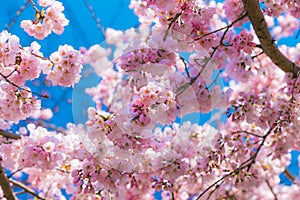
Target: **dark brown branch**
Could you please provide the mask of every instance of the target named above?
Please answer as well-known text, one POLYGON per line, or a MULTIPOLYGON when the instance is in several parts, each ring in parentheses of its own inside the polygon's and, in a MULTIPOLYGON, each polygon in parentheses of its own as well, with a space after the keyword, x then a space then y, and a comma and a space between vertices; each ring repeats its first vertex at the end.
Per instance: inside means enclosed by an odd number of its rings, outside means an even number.
POLYGON ((18 181, 14 180, 11 179, 10 182, 14 185, 21 188, 27 193, 32 195, 38 199, 42 200, 46 200, 45 198, 41 197, 37 194, 36 194, 34 190, 28 187, 24 184, 18 181))
POLYGON ((5 198, 6 196, 6 199, 11 200, 15 200, 17 199, 10 185, 9 179, 8 179, 2 166, 0 162, 0 185, 3 191, 4 195, 5 198))
POLYGON ((292 175, 290 171, 286 168, 283 172, 284 175, 293 183, 295 183, 296 178, 292 175))
POLYGON ((21 168, 13 172, 9 175, 6 177, 10 178, 15 174, 23 170, 23 168, 21 168))
POLYGON ((246 131, 240 130, 242 131, 238 131, 232 132, 232 134, 236 134, 243 133, 257 137, 262 138, 264 138, 264 136, 258 135, 257 134, 246 131))
POLYGON ((278 200, 278 198, 276 194, 273 189, 268 180, 266 182, 270 190, 274 197, 274 200, 278 200))
POLYGON ((277 47, 274 40, 269 31, 266 21, 259 5, 259 1, 257 0, 243 0, 244 7, 251 22, 257 36, 265 53, 272 61, 275 64, 281 69, 285 72, 289 72, 293 73, 294 77, 296 77, 299 70, 300 70, 299 66, 298 66, 281 53, 277 47))
MULTIPOLYGON (((234 24, 235 24, 243 19, 247 16, 245 13, 245 11, 242 11, 242 12, 236 20, 235 20, 230 24, 226 26, 215 30, 205 34, 199 37, 194 39, 192 42, 198 41, 199 40, 203 38, 205 38, 205 37, 218 32, 222 30, 226 29, 226 33, 230 27, 231 28, 234 24)), ((223 36, 225 36, 224 33, 223 36)))
POLYGON ((6 132, 6 131, 0 129, 0 135, 4 137, 9 139, 13 139, 16 140, 21 139, 21 136, 10 132, 6 132))

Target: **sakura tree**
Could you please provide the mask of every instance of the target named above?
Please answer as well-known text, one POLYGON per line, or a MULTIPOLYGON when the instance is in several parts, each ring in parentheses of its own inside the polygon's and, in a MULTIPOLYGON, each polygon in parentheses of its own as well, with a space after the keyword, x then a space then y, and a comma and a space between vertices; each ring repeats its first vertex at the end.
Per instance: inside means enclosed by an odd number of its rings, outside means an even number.
POLYGON ((44 56, 39 42, 52 34, 62 34, 72 20, 66 18, 64 3, 54 0, 28 0, 17 16, 21 18, 24 9, 32 9, 35 14, 31 19, 22 19, 20 25, 29 36, 37 39, 28 46, 21 46, 21 38, 4 29, 0 34, 0 142, 0 198, 11 200, 21 198, 23 193, 27 193, 26 198, 43 199, 155 199, 159 191, 163 199, 300 199, 299 179, 286 168, 291 162, 291 150, 299 151, 300 139, 300 82, 299 78, 300 54, 300 44, 290 47, 276 43, 284 37, 293 37, 296 44, 299 33, 300 0, 227 0, 220 2, 201 0, 131 0, 129 6, 139 18, 139 26, 123 31, 103 27, 92 6, 84 0, 105 39, 102 43, 77 49, 67 44, 62 45, 49 56, 44 56), (47 83, 44 87, 73 87, 72 101, 74 121, 67 124, 65 130, 46 123, 54 115, 53 108, 45 108, 42 103, 53 96, 34 89, 33 82, 47 83), (291 186, 282 184, 279 177, 282 173, 292 182, 291 186))

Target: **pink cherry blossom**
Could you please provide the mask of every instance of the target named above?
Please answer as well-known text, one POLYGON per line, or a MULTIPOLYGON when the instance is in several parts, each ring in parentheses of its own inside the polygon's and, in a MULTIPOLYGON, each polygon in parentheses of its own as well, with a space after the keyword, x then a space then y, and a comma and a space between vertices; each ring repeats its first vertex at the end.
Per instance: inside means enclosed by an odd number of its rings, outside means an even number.
MULTIPOLYGON (((21 181, 42 199, 67 199, 65 192, 72 199, 137 199, 154 200, 156 192, 160 192, 163 199, 299 199, 299 176, 291 173, 289 165, 294 161, 291 152, 300 148, 300 111, 299 107, 300 93, 299 65, 300 61, 300 44, 291 47, 284 45, 277 47, 277 42, 271 39, 265 44, 266 37, 261 37, 255 25, 260 26, 266 23, 269 27, 258 27, 264 36, 268 36, 268 29, 276 40, 294 35, 299 27, 299 1, 279 0, 257 1, 228 0, 221 2, 194 0, 131 0, 130 6, 139 18, 139 29, 130 29, 123 31, 105 27, 103 34, 105 42, 76 50, 69 44, 62 45, 48 57, 44 56, 41 45, 35 42, 23 47, 24 39, 5 31, 0 32, 0 164, 4 168, 0 176, 0 198, 7 198, 9 191, 19 195, 10 185, 25 187, 15 182, 21 181), (58 108, 47 108, 44 99, 48 93, 52 101, 51 86, 74 87, 74 93, 80 91, 80 97, 89 97, 94 104, 90 105, 83 100, 84 109, 73 100, 74 113, 78 110, 83 111, 74 118, 75 123, 69 123, 64 127, 57 127, 50 123, 55 120, 58 108), (256 24, 249 11, 247 4, 255 3, 262 9, 254 10, 265 17, 256 24), (94 76, 98 78, 97 82, 87 89, 76 84, 82 80, 91 83, 94 76), (282 184, 282 174, 292 182, 291 186, 282 184), (35 86, 41 86, 44 91, 36 91, 35 86), (276 51, 281 51, 284 57, 276 51)), ((62 34, 69 22, 63 13, 64 4, 55 0, 38 0, 36 6, 34 1, 28 1, 35 12, 35 20, 24 20, 20 14, 21 26, 29 35, 42 40, 52 33, 62 34)), ((94 19, 96 14, 89 8, 94 19)))
POLYGON ((41 0, 42 1, 38 1, 38 4, 43 7, 41 11, 36 11, 35 20, 36 21, 30 20, 24 20, 21 22, 21 26, 28 35, 33 36, 38 39, 41 40, 48 36, 52 31, 56 33, 57 34, 62 34, 64 30, 64 27, 68 25, 69 24, 69 20, 65 18, 65 15, 61 12, 64 11, 64 7, 61 2, 52 0, 51 1, 47 1, 41 0))

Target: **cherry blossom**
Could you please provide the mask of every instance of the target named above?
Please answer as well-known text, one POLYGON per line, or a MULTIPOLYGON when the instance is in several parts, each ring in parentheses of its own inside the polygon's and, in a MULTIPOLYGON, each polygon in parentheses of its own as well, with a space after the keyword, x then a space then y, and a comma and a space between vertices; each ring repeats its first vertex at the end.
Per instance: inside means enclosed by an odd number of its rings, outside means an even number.
POLYGON ((65 86, 65 87, 74 85, 75 83, 79 81, 80 77, 80 73, 83 66, 82 65, 82 60, 80 52, 74 49, 73 48, 72 46, 68 45, 63 45, 65 46, 60 46, 57 52, 52 53, 50 56, 50 60, 53 64, 54 65, 51 71, 48 72, 47 78, 51 81, 53 85, 58 85, 65 86))
MULTIPOLYGON (((299 76, 300 44, 290 47, 284 45, 278 46, 274 39, 291 36, 299 29, 299 1, 279 0, 257 1, 228 0, 216 3, 199 0, 131 0, 130 7, 139 18, 139 29, 130 28, 124 31, 111 28, 104 29, 105 42, 76 50, 70 44, 60 45, 57 51, 51 52, 49 57, 44 56, 41 45, 34 41, 28 46, 22 46, 23 39, 4 30, 0 34, 0 166, 6 169, 0 173, 0 197, 6 199, 18 194, 10 185, 19 186, 35 198, 46 199, 67 199, 65 193, 72 199, 139 199, 154 200, 157 193, 166 199, 299 199, 299 178, 288 169, 293 159, 291 151, 299 151, 300 107, 300 81, 299 76), (56 117, 57 108, 45 108, 44 99, 50 96, 44 94, 51 86, 74 87, 73 112, 80 110, 80 117, 74 117, 74 121, 61 128, 51 124, 51 119, 56 117), (282 184, 280 179, 283 175, 291 181, 291 185, 282 184), (34 86, 42 83, 45 91, 36 91, 34 86), (77 98, 87 105, 79 107, 77 98), (255 3, 255 18, 250 15, 255 3), (81 86, 84 81, 90 83, 88 87, 81 86), (270 31, 273 35, 268 40, 270 31)), ((40 11, 32 0, 29 5, 36 11, 34 20, 22 20, 21 26, 29 36, 42 40, 52 33, 62 34, 69 21, 65 16, 63 3, 53 0, 37 0, 40 11)), ((94 19, 96 14, 90 9, 94 19)))
POLYGON ((61 12, 64 11, 64 7, 61 2, 57 1, 51 1, 53 0, 49 1, 38 1, 38 3, 42 8, 41 10, 37 10, 37 8, 34 9, 36 9, 35 20, 24 20, 21 22, 21 26, 28 35, 33 36, 38 39, 41 40, 48 36, 52 31, 57 34, 62 34, 64 30, 64 27, 68 25, 69 24, 69 20, 65 18, 65 15, 61 12))

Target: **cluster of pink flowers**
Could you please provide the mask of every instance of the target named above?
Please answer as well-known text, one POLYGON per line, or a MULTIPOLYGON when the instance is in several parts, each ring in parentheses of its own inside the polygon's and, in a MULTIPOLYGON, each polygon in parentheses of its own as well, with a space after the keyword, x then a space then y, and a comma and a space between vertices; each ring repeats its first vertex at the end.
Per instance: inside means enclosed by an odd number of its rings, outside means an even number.
POLYGON ((256 46, 256 43, 253 42, 254 37, 253 36, 253 35, 244 30, 237 35, 237 36, 233 38, 232 43, 234 47, 235 48, 239 51, 242 50, 246 53, 251 55, 252 51, 251 46, 252 48, 256 46))
POLYGON ((16 56, 20 53, 20 48, 19 39, 16 35, 12 35, 6 31, 2 31, 0 34, 0 57, 1 69, 1 73, 5 73, 6 70, 2 67, 7 66, 9 66, 8 67, 15 64, 16 60, 16 56))
POLYGON ((60 189, 65 189, 68 194, 74 193, 74 186, 72 183, 72 179, 71 172, 81 166, 79 160, 82 160, 89 155, 81 143, 76 126, 72 124, 68 125, 66 130, 64 130, 66 134, 51 131, 51 132, 44 128, 30 123, 27 127, 21 127, 16 133, 22 135, 21 139, 12 141, 9 143, 1 143, 0 150, 1 164, 8 169, 13 170, 24 169, 21 171, 28 175, 27 181, 31 183, 31 186, 37 190, 40 196, 48 196, 48 199, 64 199, 64 195, 60 189), (81 157, 77 155, 82 155, 81 157))
POLYGON ((88 94, 93 97, 93 100, 96 104, 96 108, 100 110, 104 108, 104 106, 108 107, 110 106, 113 100, 114 92, 115 88, 117 85, 119 80, 118 77, 118 73, 110 68, 102 72, 101 77, 103 78, 102 79, 100 83, 95 87, 91 88, 88 88, 84 91, 88 94))
POLYGON ((63 28, 69 24, 69 20, 65 18, 65 15, 61 12, 65 9, 61 2, 53 0, 39 0, 38 3, 41 7, 43 7, 41 11, 36 10, 35 19, 36 20, 24 20, 21 22, 21 26, 25 31, 27 34, 41 40, 48 36, 52 31, 57 34, 62 34, 64 30, 65 29, 63 28))
POLYGON ((14 86, 7 83, 0 83, 0 91, 1 95, 0 102, 1 102, 0 107, 0 114, 1 118, 12 122, 17 123, 21 120, 25 119, 32 114, 37 110, 41 109, 41 101, 36 99, 36 97, 31 94, 30 88, 27 87, 20 90, 14 86))
POLYGON ((72 86, 79 81, 80 77, 80 73, 82 69, 82 58, 81 53, 73 48, 72 46, 68 45, 63 45, 65 46, 60 46, 57 52, 52 53, 50 56, 50 60, 54 66, 53 65, 53 69, 49 69, 47 73, 47 79, 51 81, 53 85, 58 85, 67 87, 72 86))
MULTIPOLYGON (((60 147, 60 135, 54 133, 50 134, 47 130, 40 127, 36 127, 32 124, 27 127, 31 137, 23 137, 19 140, 13 143, 15 150, 11 152, 11 150, 8 145, 4 146, 1 150, 7 154, 7 155, 2 154, 1 156, 5 159, 5 164, 9 165, 10 158, 6 156, 14 154, 13 158, 15 162, 18 167, 37 167, 41 169, 52 169, 58 165, 63 162, 63 157, 62 152, 59 151, 60 147)), ((24 133, 26 134, 26 130, 24 133)))
POLYGON ((137 50, 136 50, 126 53, 125 54, 121 56, 119 65, 122 70, 129 72, 133 71, 142 70, 144 64, 152 63, 156 63, 167 66, 171 66, 175 64, 176 64, 176 56, 174 53, 167 50, 162 49, 142 48, 137 50))
MULTIPOLYGON (((40 51, 40 46, 35 42, 29 47, 20 47, 19 38, 4 31, 0 33, 0 129, 7 129, 9 125, 31 117, 35 118, 33 122, 15 132, 20 138, 13 140, 0 137, 0 161, 3 166, 11 171, 21 170, 28 175, 27 181, 43 197, 49 199, 64 199, 62 189, 72 195, 71 199, 138 199, 153 200, 155 191, 162 191, 163 199, 272 199, 299 199, 299 180, 291 187, 279 185, 279 176, 291 162, 290 149, 299 150, 300 138, 299 132, 300 126, 300 78, 294 78, 292 74, 285 74, 275 67, 266 55, 260 55, 261 49, 255 42, 255 35, 250 31, 236 29, 245 19, 224 28, 223 24, 229 24, 236 20, 243 10, 242 0, 228 0, 218 4, 218 9, 212 8, 213 3, 199 0, 132 0, 132 5, 143 18, 140 31, 131 29, 125 32, 108 29, 105 35, 110 46, 106 49, 97 44, 87 50, 83 48, 79 52, 69 45, 62 46, 47 59, 40 51), (49 125, 53 132, 39 126, 54 115, 50 109, 41 109, 41 103, 30 89, 25 86, 27 80, 35 80, 42 73, 55 85, 69 87, 80 81, 83 64, 90 65, 94 68, 84 71, 83 77, 88 79, 93 70, 100 77, 96 87, 84 90, 91 96, 96 105, 87 109, 88 119, 77 125, 68 124, 66 129, 60 131, 49 125), (220 87, 218 76, 229 77, 229 89, 220 87), (204 125, 200 125, 202 114, 214 111, 214 115, 204 125), (151 24, 151 19, 155 23, 151 31, 145 28, 151 24)), ((38 5, 44 8, 36 12, 36 21, 23 20, 22 26, 29 34, 41 40, 52 32, 61 34, 68 21, 62 13, 64 8, 60 2, 53 0, 38 0, 38 5)), ((299 1, 271 0, 263 1, 266 15, 277 16, 280 27, 288 27, 287 36, 296 29, 298 23, 293 17, 298 16, 299 1), (283 16, 285 10, 289 15, 283 16), (284 19, 290 19, 288 24, 284 19)), ((289 59, 300 65, 300 53, 298 44, 295 48, 281 47, 289 59)), ((12 178, 17 179, 21 174, 13 174, 12 178)), ((0 198, 4 195, 0 189, 0 198)))
POLYGON ((149 124, 151 121, 150 117, 148 115, 149 109, 149 105, 145 104, 146 103, 147 103, 146 97, 144 102, 143 100, 145 99, 138 98, 134 100, 132 105, 130 109, 131 109, 132 113, 132 121, 136 122, 139 125, 145 126, 149 124))
POLYGON ((297 31, 300 24, 298 19, 292 16, 291 14, 287 13, 285 15, 281 15, 277 18, 278 22, 278 25, 273 28, 272 31, 272 35, 274 35, 276 39, 279 39, 283 37, 287 37, 292 35, 297 31))
POLYGON ((30 47, 21 48, 18 37, 10 34, 6 31, 2 31, 0 35, 1 40, 0 49, 0 61, 1 59, 0 67, 0 71, 1 75, 0 79, 5 80, 5 79, 19 86, 24 86, 27 80, 32 80, 39 77, 41 70, 52 65, 48 60, 44 60, 38 57, 38 56, 42 57, 44 55, 40 51, 40 45, 34 41, 30 47))
POLYGON ((280 16, 284 11, 286 11, 290 13, 293 17, 298 18, 299 18, 300 3, 296 0, 297 1, 287 0, 271 0, 269 1, 263 1, 266 7, 265 11, 268 15, 276 17, 280 16))
POLYGON ((224 2, 223 9, 224 7, 226 17, 231 21, 233 21, 237 19, 241 14, 244 8, 243 9, 243 4, 242 0, 227 0, 224 2))
POLYGON ((291 15, 295 17, 295 18, 299 18, 300 16, 300 3, 299 1, 283 0, 283 2, 287 4, 288 10, 290 11, 291 15))

